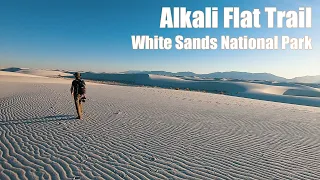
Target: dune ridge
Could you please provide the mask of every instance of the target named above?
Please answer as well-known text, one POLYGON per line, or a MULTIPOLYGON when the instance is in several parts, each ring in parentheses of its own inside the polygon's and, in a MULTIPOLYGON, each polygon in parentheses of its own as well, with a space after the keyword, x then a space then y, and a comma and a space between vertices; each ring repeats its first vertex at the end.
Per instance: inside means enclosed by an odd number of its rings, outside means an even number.
POLYGON ((68 76, 72 76, 72 74, 57 70, 40 69, 36 69, 32 68, 33 69, 27 68, 22 68, 12 67, 10 68, 0 68, 0 72, 8 72, 12 74, 14 73, 19 74, 23 74, 39 76, 48 77, 59 77, 68 76))
POLYGON ((319 108, 271 102, 205 93, 141 87, 98 85, 92 83, 88 85, 88 100, 84 105, 85 117, 83 121, 75 120, 75 110, 69 91, 70 80, 50 79, 54 83, 39 83, 41 78, 9 76, 0 76, 0 86, 7 87, 0 92, 0 135, 1 141, 0 162, 0 179, 319 179, 320 155, 320 112, 319 108))
POLYGON ((148 74, 122 74, 100 73, 82 73, 82 77, 85 79, 101 81, 112 81, 129 84, 129 85, 157 87, 175 89, 181 89, 197 91, 203 91, 213 93, 217 93, 240 97, 250 98, 254 99, 277 102, 320 107, 320 89, 311 87, 305 85, 289 83, 275 83, 260 81, 256 82, 244 81, 230 80, 198 79, 187 77, 173 77, 148 74))
POLYGON ((58 77, 62 76, 60 77, 67 76, 72 76, 72 74, 63 72, 62 71, 48 70, 31 69, 23 69, 16 72, 19 73, 35 75, 49 77, 58 77))

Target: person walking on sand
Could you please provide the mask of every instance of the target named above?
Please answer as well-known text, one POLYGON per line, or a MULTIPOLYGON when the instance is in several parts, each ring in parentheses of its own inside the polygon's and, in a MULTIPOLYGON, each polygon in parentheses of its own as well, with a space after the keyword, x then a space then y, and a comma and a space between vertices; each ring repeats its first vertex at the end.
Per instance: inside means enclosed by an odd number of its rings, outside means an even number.
POLYGON ((82 119, 83 107, 82 103, 84 102, 86 98, 85 95, 85 84, 84 80, 81 79, 81 76, 79 72, 77 72, 73 75, 75 76, 75 80, 73 80, 70 91, 71 91, 71 95, 73 96, 76 108, 77 113, 78 115, 77 119, 82 119))

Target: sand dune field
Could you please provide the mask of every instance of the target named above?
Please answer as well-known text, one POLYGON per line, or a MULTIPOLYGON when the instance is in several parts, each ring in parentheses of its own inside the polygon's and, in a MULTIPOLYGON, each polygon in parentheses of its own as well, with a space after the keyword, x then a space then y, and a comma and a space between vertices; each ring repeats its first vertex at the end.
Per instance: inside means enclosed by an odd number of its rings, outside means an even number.
POLYGON ((230 80, 216 80, 198 79, 187 77, 173 77, 148 74, 119 74, 105 73, 101 74, 97 73, 82 73, 83 78, 86 79, 101 81, 112 81, 141 86, 162 87, 160 88, 174 89, 198 91, 203 91, 213 93, 225 94, 238 97, 242 97, 261 100, 268 101, 311 106, 320 107, 320 89, 299 84, 289 83, 258 82, 230 80))
MULTIPOLYGON (((155 88, 106 85, 88 83, 87 100, 84 105, 84 120, 75 120, 75 109, 69 90, 71 81, 63 79, 25 76, 9 73, 0 73, 0 80, 0 149, 0 179, 148 179, 277 179, 320 179, 320 108, 266 101, 216 94, 155 88)), ((243 87, 240 83, 239 90, 243 87)))
POLYGON ((16 68, 12 67, 14 68, 6 68, 0 69, 2 72, 13 72, 17 74, 33 75, 37 76, 48 77, 57 77, 68 76, 72 76, 72 74, 63 72, 63 71, 54 70, 38 69, 20 68, 16 68))

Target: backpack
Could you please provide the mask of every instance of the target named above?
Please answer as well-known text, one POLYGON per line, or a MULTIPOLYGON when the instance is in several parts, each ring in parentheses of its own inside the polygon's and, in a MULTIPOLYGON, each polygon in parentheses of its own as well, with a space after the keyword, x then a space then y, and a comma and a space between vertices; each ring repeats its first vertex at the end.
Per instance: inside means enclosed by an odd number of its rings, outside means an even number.
POLYGON ((75 90, 76 94, 78 94, 82 95, 86 93, 86 86, 84 81, 80 79, 78 80, 74 80, 76 81, 76 85, 75 90))

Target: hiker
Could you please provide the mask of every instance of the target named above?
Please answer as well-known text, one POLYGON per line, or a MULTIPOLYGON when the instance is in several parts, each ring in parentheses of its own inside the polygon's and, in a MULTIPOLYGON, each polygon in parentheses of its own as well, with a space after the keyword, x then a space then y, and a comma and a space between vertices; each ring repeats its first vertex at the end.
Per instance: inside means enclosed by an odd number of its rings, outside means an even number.
POLYGON ((75 104, 78 116, 77 119, 82 119, 82 115, 83 111, 82 103, 85 102, 86 97, 85 96, 85 84, 84 80, 81 79, 81 76, 79 72, 76 72, 75 74, 74 72, 75 80, 73 80, 70 91, 74 99, 75 104))

